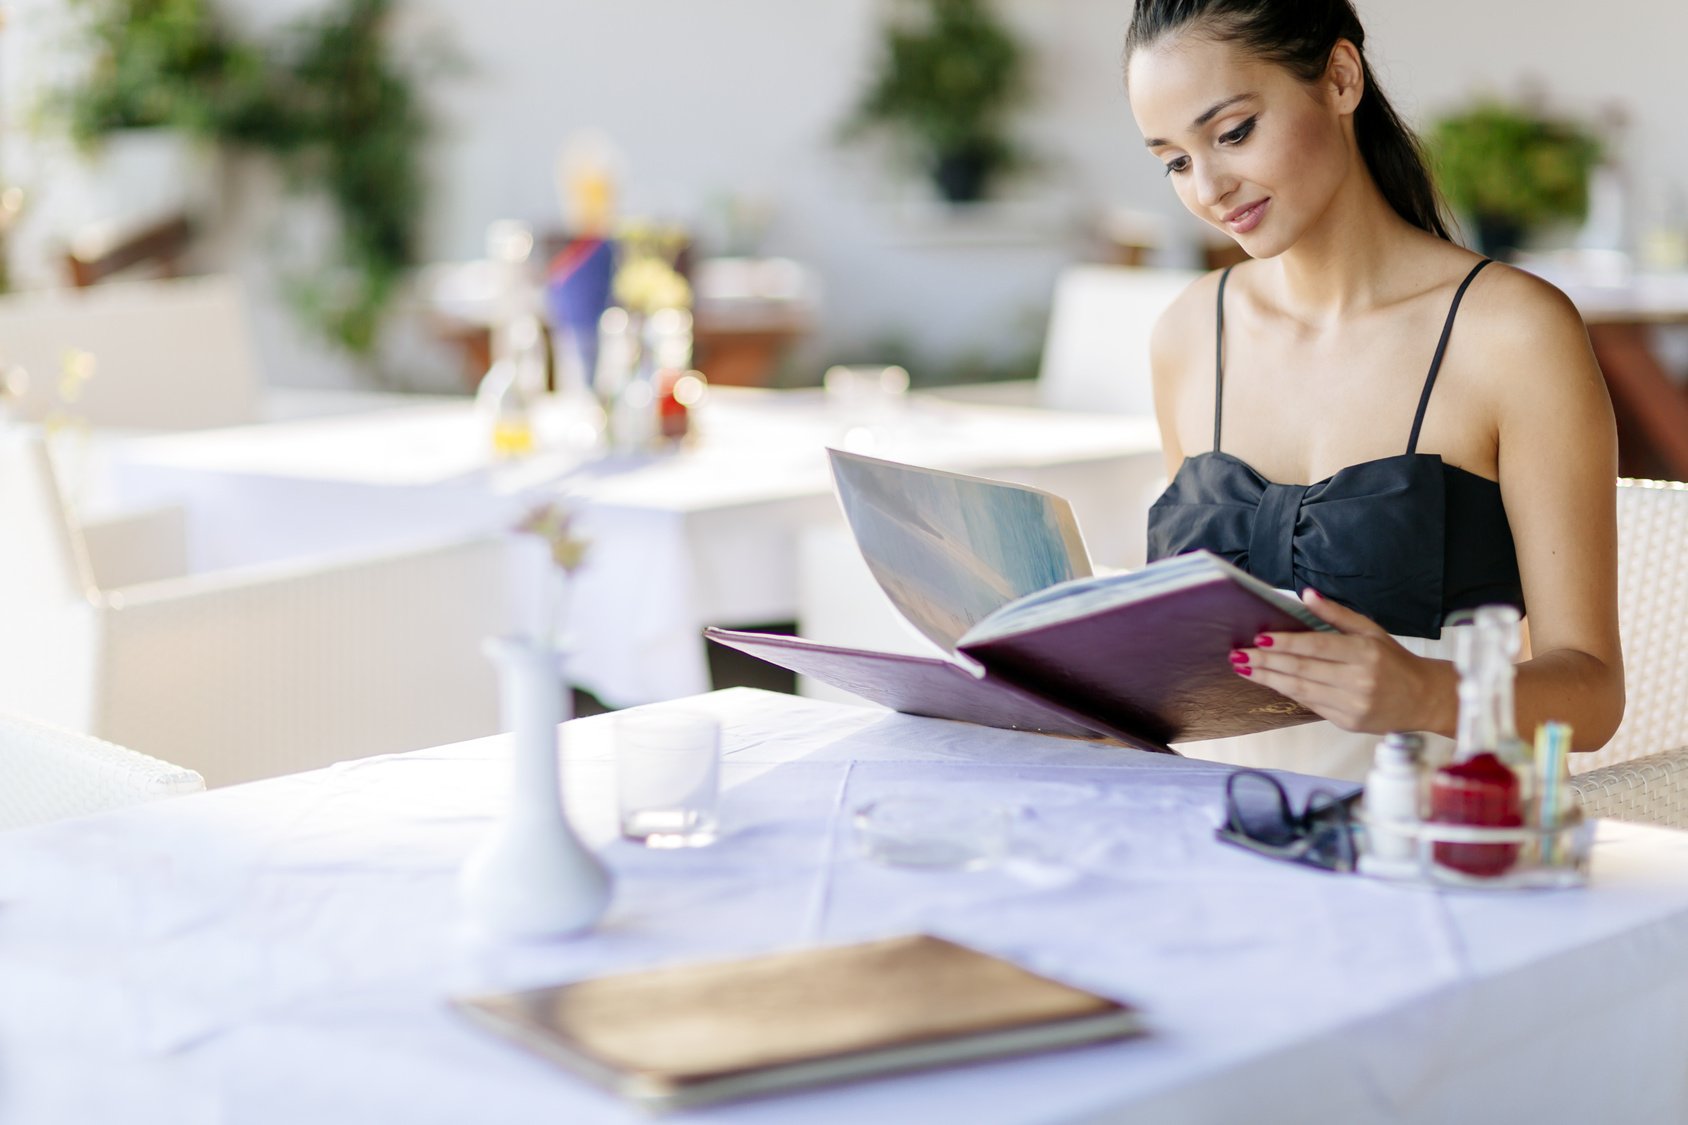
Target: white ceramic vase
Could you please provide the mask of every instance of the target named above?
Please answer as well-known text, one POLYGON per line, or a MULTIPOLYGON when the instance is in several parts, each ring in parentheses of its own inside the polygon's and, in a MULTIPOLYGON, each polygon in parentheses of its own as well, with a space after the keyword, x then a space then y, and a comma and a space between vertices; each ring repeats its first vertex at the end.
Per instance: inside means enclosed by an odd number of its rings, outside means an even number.
POLYGON ((560 656, 556 650, 529 636, 508 635, 488 639, 485 650, 499 668, 504 729, 514 734, 512 782, 505 815, 491 837, 467 859, 461 875, 462 898, 471 917, 487 933, 508 938, 563 937, 589 929, 602 917, 610 901, 611 879, 607 869, 573 832, 563 811, 559 785, 558 728, 563 716, 560 656))

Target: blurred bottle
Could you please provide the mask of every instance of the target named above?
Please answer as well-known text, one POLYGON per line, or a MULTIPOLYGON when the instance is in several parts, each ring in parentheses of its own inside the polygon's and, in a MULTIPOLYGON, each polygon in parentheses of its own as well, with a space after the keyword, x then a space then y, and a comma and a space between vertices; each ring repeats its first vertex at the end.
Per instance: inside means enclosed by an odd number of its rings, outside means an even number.
POLYGON ((477 392, 476 402, 489 432, 492 452, 497 458, 517 458, 534 452, 536 445, 536 420, 540 401, 545 392, 545 345, 538 318, 529 314, 516 319, 503 333, 505 354, 490 367, 477 392))
POLYGON ((1422 736, 1415 733, 1391 732, 1376 746, 1373 765, 1364 783, 1367 849, 1361 857, 1361 871, 1387 877, 1417 874, 1418 847, 1410 829, 1421 820, 1424 744, 1422 736))
POLYGON ((1688 267, 1688 197, 1680 186, 1673 186, 1664 192, 1664 201, 1658 213, 1658 220, 1650 226, 1643 239, 1641 251, 1642 263, 1645 268, 1662 272, 1680 271, 1688 267))
POLYGON ((476 401, 495 456, 505 458, 527 455, 535 448, 535 412, 546 383, 545 341, 538 314, 538 293, 527 270, 534 239, 526 224, 505 220, 490 224, 487 234, 487 258, 493 263, 496 277, 493 309, 489 327, 491 363, 477 390, 476 401))
POLYGON ((1603 140, 1599 160, 1589 173, 1586 217, 1577 236, 1577 246, 1582 250, 1607 251, 1628 254, 1633 248, 1633 237, 1629 178, 1622 154, 1628 114, 1621 104, 1615 103, 1606 107, 1602 115, 1601 135, 1603 140))
POLYGON ((551 449, 575 456, 590 456, 600 452, 605 440, 607 425, 606 413, 590 385, 583 356, 574 334, 554 331, 551 337, 552 372, 554 388, 545 399, 541 413, 542 444, 551 449))
POLYGON ((509 334, 518 318, 539 313, 540 305, 538 289, 530 272, 530 262, 534 241, 531 228, 521 221, 501 220, 489 224, 486 236, 486 257, 493 267, 494 289, 489 325, 491 330, 491 358, 494 363, 509 354, 509 334))
POLYGON ((620 307, 611 307, 601 316, 599 328, 598 362, 593 388, 606 414, 608 445, 612 451, 622 453, 642 451, 650 445, 655 431, 654 414, 654 396, 650 379, 652 371, 649 349, 641 346, 640 322, 620 307))
MULTIPOLYGON (((1519 612, 1511 606, 1488 606, 1478 609, 1474 626, 1459 632, 1455 662, 1459 675, 1459 707, 1456 746, 1452 762, 1434 773, 1430 788, 1431 821, 1451 825, 1512 828, 1524 825, 1523 771, 1529 763, 1529 748, 1517 737, 1514 704, 1514 660, 1519 650, 1519 612)), ((1505 874, 1518 859, 1518 844, 1437 843, 1433 850, 1436 864, 1481 879, 1505 874)))
POLYGON ((664 308, 653 313, 647 321, 648 348, 653 364, 652 389, 656 405, 655 438, 664 443, 677 443, 685 437, 689 428, 689 407, 687 389, 681 382, 689 377, 699 379, 691 370, 693 343, 693 318, 687 310, 676 308, 664 308))

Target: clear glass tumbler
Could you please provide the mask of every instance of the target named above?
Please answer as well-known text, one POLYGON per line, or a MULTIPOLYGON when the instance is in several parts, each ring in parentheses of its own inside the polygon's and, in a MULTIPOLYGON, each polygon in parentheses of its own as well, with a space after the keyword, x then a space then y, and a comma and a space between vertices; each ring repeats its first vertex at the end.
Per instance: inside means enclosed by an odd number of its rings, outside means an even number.
POLYGON ((700 713, 669 710, 632 710, 615 716, 616 771, 621 835, 651 847, 673 848, 702 846, 714 842, 718 833, 717 803, 719 786, 719 723, 712 717, 700 713))

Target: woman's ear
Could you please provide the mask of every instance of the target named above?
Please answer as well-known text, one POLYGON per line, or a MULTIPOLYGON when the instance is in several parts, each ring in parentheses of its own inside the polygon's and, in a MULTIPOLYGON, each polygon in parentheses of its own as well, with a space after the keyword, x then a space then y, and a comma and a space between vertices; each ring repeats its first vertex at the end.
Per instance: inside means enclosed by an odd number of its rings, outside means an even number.
POLYGON ((1323 84, 1333 109, 1342 114, 1351 114, 1356 110, 1364 93, 1365 84, 1364 65, 1358 48, 1348 39, 1338 39, 1332 49, 1324 77, 1323 84))

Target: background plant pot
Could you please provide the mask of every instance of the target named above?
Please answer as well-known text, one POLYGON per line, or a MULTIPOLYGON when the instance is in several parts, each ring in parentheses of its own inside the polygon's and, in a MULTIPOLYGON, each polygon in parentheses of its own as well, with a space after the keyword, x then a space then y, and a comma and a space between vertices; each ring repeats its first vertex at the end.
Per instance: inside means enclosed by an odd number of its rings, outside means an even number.
POLYGON ((1511 217, 1479 214, 1474 218, 1476 249, 1486 256, 1504 260, 1521 245, 1525 232, 1522 225, 1511 217))
POLYGON ((161 127, 114 130, 91 149, 82 151, 65 138, 51 137, 20 145, 11 166, 26 188, 26 209, 10 239, 10 263, 20 286, 47 286, 65 284, 65 251, 80 244, 95 245, 176 217, 204 220, 215 199, 219 166, 216 151, 181 130, 161 127))
POLYGON ((102 224, 137 226, 176 214, 196 214, 203 211, 213 197, 215 167, 213 149, 177 128, 155 127, 120 130, 103 137, 92 151, 77 154, 54 188, 66 195, 66 221, 77 225, 102 224))
POLYGON ((977 202, 985 198, 997 164, 991 153, 981 148, 964 148, 941 154, 935 159, 932 175, 934 183, 943 199, 952 203, 966 203, 977 202))

